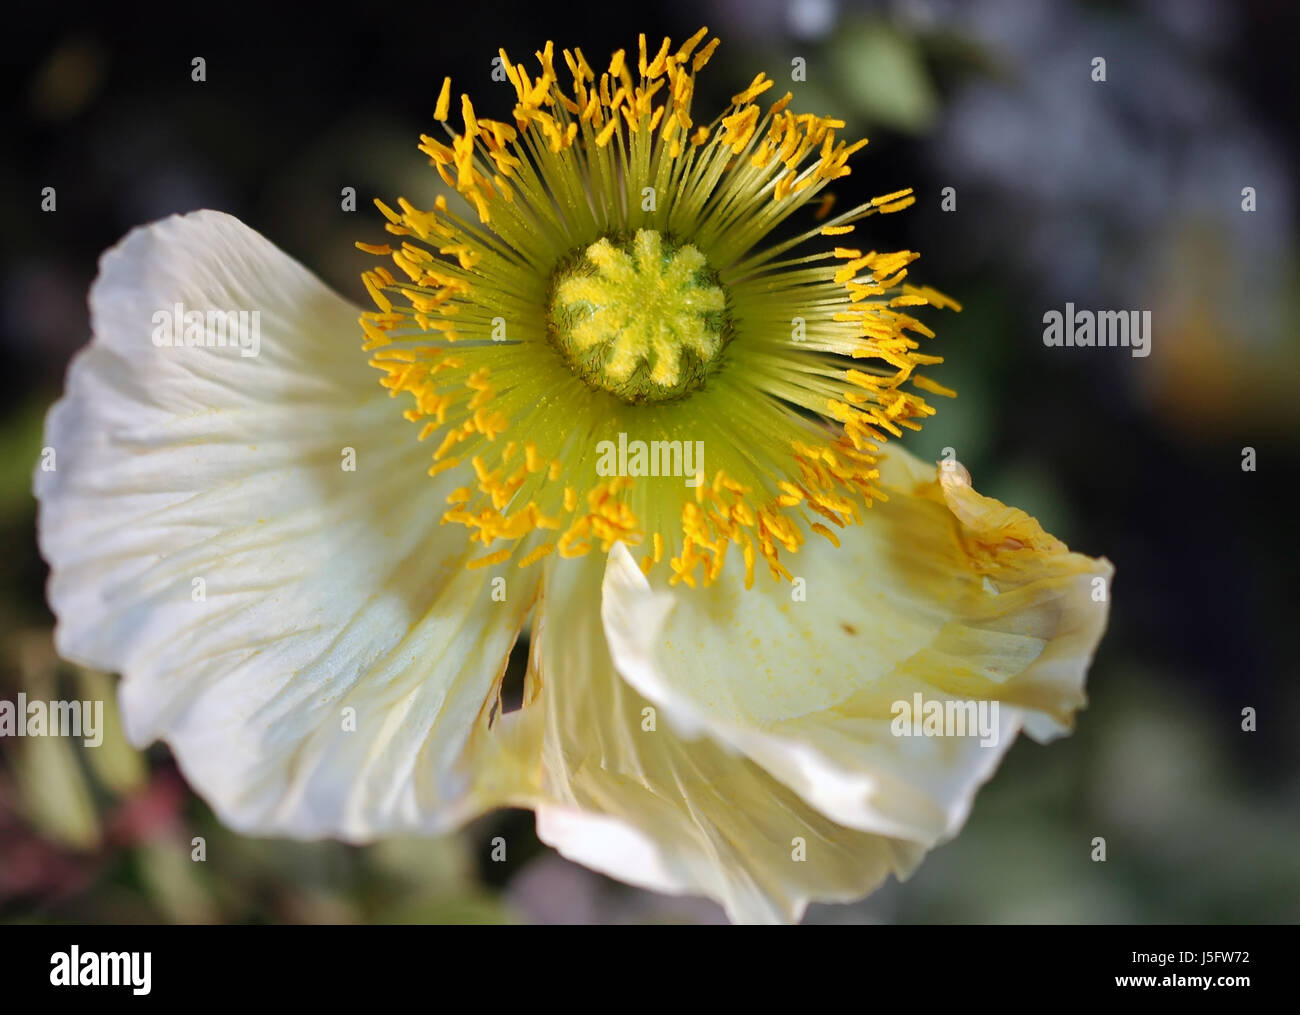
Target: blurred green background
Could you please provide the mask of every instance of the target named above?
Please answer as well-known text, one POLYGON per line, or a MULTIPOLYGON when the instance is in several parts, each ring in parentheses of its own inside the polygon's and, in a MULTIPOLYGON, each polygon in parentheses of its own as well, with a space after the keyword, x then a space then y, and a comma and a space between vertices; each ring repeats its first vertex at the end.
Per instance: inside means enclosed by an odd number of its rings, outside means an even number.
MULTIPOLYGON (((719 109, 762 68, 784 85, 794 58, 805 60, 808 80, 789 84, 797 109, 838 115, 871 140, 839 194, 842 203, 913 185, 919 203, 905 214, 874 220, 863 242, 922 251, 912 275, 963 302, 962 314, 933 315, 938 379, 961 392, 908 446, 932 460, 952 446, 982 491, 1027 509, 1073 547, 1116 563, 1111 625, 1090 675, 1091 702, 1072 737, 1046 748, 1022 740, 978 799, 966 831, 931 855, 913 878, 851 906, 813 906, 808 922, 1295 922, 1300 919, 1300 682, 1297 678, 1294 477, 1300 464, 1300 307, 1297 250, 1296 5, 1263 1, 1149 0, 1140 3, 718 0, 646 8, 593 4, 433 7, 419 20, 221 11, 72 8, 10 28, 24 45, 6 47, 0 321, 0 696, 113 698, 113 677, 72 668, 53 656, 30 487, 45 411, 59 393, 68 357, 89 338, 85 297, 99 254, 135 224, 205 206, 235 214, 363 304, 355 241, 380 234, 370 197, 429 199, 437 179, 415 148, 445 73, 474 95, 481 114, 508 120, 509 96, 489 75, 498 45, 521 57, 550 40, 597 54, 709 25, 724 43, 697 86, 697 110, 719 109), (1151 310, 1153 353, 1043 347, 1042 314, 1069 301, 1082 308, 1151 310), (341 187, 357 188, 359 211, 340 211, 341 187), (207 60, 207 82, 190 82, 192 57, 207 60), (45 186, 57 188, 57 213, 39 210, 45 186), (1107 862, 1091 862, 1094 836, 1107 838, 1107 862), (1241 730, 1244 707, 1257 710, 1257 732, 1241 730), (1257 211, 1242 211, 1242 187, 1255 188, 1257 211), (1243 447, 1256 449, 1257 471, 1242 471, 1243 447), (1096 56, 1106 59, 1106 81, 1091 79, 1096 56), (941 210, 945 187, 955 188, 956 210, 941 210)), ((101 749, 55 738, 0 739, 0 920, 95 922, 721 922, 715 905, 636 892, 568 863, 537 843, 529 813, 500 812, 447 839, 399 839, 366 848, 243 838, 219 826, 160 746, 140 755, 123 742, 114 717, 101 749), (207 862, 190 862, 194 837, 205 839, 207 862), (493 837, 506 838, 507 860, 491 860, 493 837)))

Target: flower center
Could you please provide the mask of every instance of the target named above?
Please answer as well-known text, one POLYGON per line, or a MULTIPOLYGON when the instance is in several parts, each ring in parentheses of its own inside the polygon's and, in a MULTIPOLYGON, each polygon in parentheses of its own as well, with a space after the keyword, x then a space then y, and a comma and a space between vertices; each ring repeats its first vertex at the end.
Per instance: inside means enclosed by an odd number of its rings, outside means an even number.
POLYGON ((674 244, 655 230, 641 228, 629 242, 619 244, 604 237, 559 265, 552 278, 549 336, 574 373, 593 387, 604 390, 629 403, 670 401, 698 389, 718 360, 730 330, 726 295, 702 253, 691 244, 674 244))

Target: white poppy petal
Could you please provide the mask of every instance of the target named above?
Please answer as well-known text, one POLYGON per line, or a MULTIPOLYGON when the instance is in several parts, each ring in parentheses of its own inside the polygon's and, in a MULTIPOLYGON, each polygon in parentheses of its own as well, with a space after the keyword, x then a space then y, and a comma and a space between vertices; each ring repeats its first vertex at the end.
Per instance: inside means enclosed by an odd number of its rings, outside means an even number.
POLYGON ((120 690, 127 733, 137 745, 165 738, 191 782, 228 824, 243 831, 363 839, 393 829, 440 829, 461 818, 473 802, 463 760, 473 725, 493 695, 535 586, 516 578, 507 602, 492 601, 488 569, 467 571, 465 532, 437 525, 453 479, 427 477, 428 455, 360 350, 359 311, 259 235, 226 214, 199 212, 135 230, 105 256, 90 298, 94 339, 70 367, 66 394, 49 413, 45 443, 55 450, 55 471, 35 473, 40 548, 52 567, 49 591, 59 649, 66 657, 124 675, 120 690), (229 347, 156 347, 153 314, 179 305, 186 311, 260 311, 260 348, 254 357, 229 347))
POLYGON ((745 591, 736 560, 710 589, 653 589, 622 546, 610 555, 601 608, 615 664, 631 685, 662 708, 684 736, 708 735, 755 760, 827 816, 849 827, 909 839, 928 847, 954 834, 966 820, 976 790, 992 773, 1023 723, 1032 734, 1049 736, 1067 729, 1073 711, 1083 703, 1083 677, 1105 626, 1109 595, 1095 602, 1096 578, 1109 585, 1110 563, 1071 553, 1020 512, 978 495, 957 472, 936 483, 936 472, 895 449, 881 475, 890 498, 871 507, 862 524, 840 532, 841 548, 813 539, 789 561, 798 585, 761 580, 745 591), (898 702, 915 705, 919 693, 923 704, 963 703, 963 718, 989 722, 974 736, 899 736, 898 702))
POLYGON ((534 723, 541 746, 540 783, 534 801, 539 837, 569 858, 627 882, 665 892, 703 894, 720 902, 735 922, 798 921, 810 900, 845 901, 867 894, 890 873, 906 877, 924 852, 914 844, 839 827, 755 764, 707 739, 688 741, 660 719, 649 729, 656 707, 619 678, 612 665, 598 613, 601 560, 583 558, 548 572, 532 647, 535 685, 526 696, 531 704, 509 718, 534 723))

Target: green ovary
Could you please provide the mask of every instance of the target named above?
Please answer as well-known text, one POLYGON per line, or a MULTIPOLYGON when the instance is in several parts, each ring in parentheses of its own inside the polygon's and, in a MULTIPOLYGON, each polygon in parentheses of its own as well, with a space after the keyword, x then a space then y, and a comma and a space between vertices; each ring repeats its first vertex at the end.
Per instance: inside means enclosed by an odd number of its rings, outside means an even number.
POLYGON ((660 402, 682 397, 701 386, 726 342, 728 319, 725 294, 697 247, 666 242, 656 230, 640 229, 629 243, 617 245, 608 238, 602 238, 556 270, 550 307, 552 340, 575 373, 589 384, 628 402, 660 402))

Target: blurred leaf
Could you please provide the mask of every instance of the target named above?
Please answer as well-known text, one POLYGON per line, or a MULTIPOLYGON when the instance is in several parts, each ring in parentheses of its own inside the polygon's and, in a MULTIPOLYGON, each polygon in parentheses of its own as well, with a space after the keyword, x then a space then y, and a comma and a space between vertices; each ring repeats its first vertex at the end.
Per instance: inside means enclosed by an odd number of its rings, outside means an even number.
MULTIPOLYGON (((41 735, 16 740, 17 752, 14 767, 22 811, 42 835, 64 846, 87 850, 96 848, 101 841, 101 831, 90 787, 77 760, 77 752, 84 750, 82 738, 41 735)), ((47 703, 56 696, 58 660, 54 653, 50 632, 45 628, 18 631, 4 646, 12 653, 29 706, 36 701, 47 703)), ((17 714, 18 724, 26 724, 27 714, 17 714)), ((47 727, 52 718, 47 712, 47 727)))
POLYGON ((833 70, 847 96, 860 116, 873 123, 906 132, 919 132, 929 127, 936 117, 939 105, 936 93, 915 41, 884 25, 868 23, 850 27, 835 37, 829 53, 833 70))
POLYGON ((108 674, 78 667, 76 671, 78 693, 83 700, 103 701, 103 737, 100 745, 87 751, 88 761, 96 776, 103 785, 117 795, 127 795, 140 789, 146 784, 147 770, 143 756, 127 742, 121 724, 114 679, 108 674))
POLYGON ((49 406, 45 401, 27 403, 17 408, 0 425, 0 524, 6 524, 22 518, 32 510, 32 474, 41 453, 44 416, 49 406))
POLYGON ((100 827, 89 788, 74 754, 81 747, 78 741, 52 735, 24 738, 15 763, 16 780, 20 790, 23 811, 32 823, 44 836, 71 848, 89 850, 96 848, 100 841, 100 827))
POLYGON ((495 925, 517 923, 518 919, 501 899, 484 893, 445 898, 434 900, 404 900, 378 913, 375 922, 394 924, 444 925, 453 924, 495 925))
POLYGON ((448 894, 463 890, 465 885, 475 881, 474 867, 463 838, 457 835, 436 838, 401 837, 379 841, 366 849, 366 859, 370 865, 411 885, 418 885, 423 890, 448 894))
POLYGON ((146 889, 166 918, 177 923, 211 923, 218 921, 219 913, 200 876, 200 864, 192 859, 192 851, 188 841, 174 837, 166 837, 147 842, 138 847, 137 858, 146 889))

